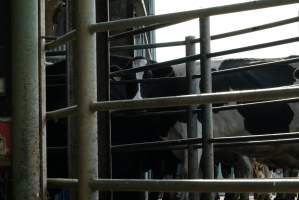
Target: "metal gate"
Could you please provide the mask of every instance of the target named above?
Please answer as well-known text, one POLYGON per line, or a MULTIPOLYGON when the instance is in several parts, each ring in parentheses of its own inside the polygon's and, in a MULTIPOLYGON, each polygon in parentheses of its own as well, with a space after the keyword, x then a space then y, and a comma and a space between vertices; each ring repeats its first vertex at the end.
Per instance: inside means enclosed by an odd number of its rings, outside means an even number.
MULTIPOLYGON (((44 69, 43 40, 36 39, 44 33, 38 33, 37 21, 38 5, 35 1, 27 1, 25 6, 14 0, 13 5, 13 39, 14 82, 16 81, 14 89, 14 129, 13 182, 15 199, 36 199, 45 198, 46 187, 78 187, 79 193, 79 199, 98 199, 98 191, 179 191, 202 192, 214 192, 218 191, 229 192, 298 192, 299 179, 255 180, 236 180, 232 179, 220 180, 213 180, 213 143, 221 142, 213 139, 212 103, 225 103, 231 101, 262 101, 298 97, 299 87, 286 87, 278 89, 265 89, 215 93, 211 93, 211 82, 210 59, 219 56, 244 51, 292 42, 299 41, 299 37, 264 44, 218 52, 210 53, 210 42, 211 38, 209 30, 209 17, 217 15, 295 3, 299 3, 299 0, 263 0, 237 4, 163 15, 142 17, 108 22, 96 23, 95 10, 95 0, 77 1, 77 30, 71 32, 46 45, 46 48, 51 48, 75 38, 79 53, 76 58, 79 68, 78 105, 51 112, 45 113, 45 93, 44 69), (204 161, 204 179, 190 180, 120 180, 99 178, 98 169, 98 142, 97 112, 101 111, 182 106, 189 106, 191 128, 192 124, 194 105, 203 105, 204 120, 203 125, 203 140, 186 140, 184 144, 202 143, 204 161), (97 101, 97 76, 96 33, 137 26, 158 24, 162 26, 185 21, 199 17, 200 29, 201 54, 189 56, 160 64, 155 64, 131 70, 131 72, 136 72, 166 64, 191 63, 195 60, 201 59, 202 78, 204 85, 200 94, 137 100, 107 101, 97 101), (65 117, 75 113, 79 116, 79 179, 47 179, 45 171, 46 167, 45 154, 45 133, 46 119, 65 117), (20 42, 21 33, 26 37, 20 42), (33 28, 28 32, 28 26, 33 28), (20 167, 26 169, 20 172, 20 167), (20 26, 21 21, 26 22, 20 26), (38 82, 40 87, 35 87, 38 82)), ((240 141, 249 141, 254 138, 262 138, 269 141, 268 136, 250 137, 221 139, 225 143, 240 141)), ((243 30, 217 36, 219 38, 248 32, 251 30, 243 30)), ((120 71, 109 74, 110 76, 123 74, 128 72, 120 71)), ((109 82, 109 76, 104 73, 105 83, 109 82)), ((192 72, 189 76, 191 89, 193 76, 192 72)), ((267 26, 272 27, 283 23, 279 22, 267 26)), ((277 134, 277 139, 285 137, 277 134)), ((293 62, 294 60, 285 60, 284 62, 293 62)), ((39 9, 43 9, 42 2, 39 9)), ((191 178, 197 178, 193 174, 191 178)), ((39 19, 44 19, 41 15, 39 19)), ((213 195, 209 195, 210 200, 213 195)))

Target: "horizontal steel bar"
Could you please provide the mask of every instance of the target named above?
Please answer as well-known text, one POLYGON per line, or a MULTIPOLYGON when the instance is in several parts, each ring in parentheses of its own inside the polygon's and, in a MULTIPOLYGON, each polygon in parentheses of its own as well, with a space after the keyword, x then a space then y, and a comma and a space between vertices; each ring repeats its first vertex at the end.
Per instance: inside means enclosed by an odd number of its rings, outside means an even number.
MULTIPOLYGON (((283 99, 267 101, 262 101, 247 103, 237 104, 233 105, 229 105, 213 107, 213 111, 221 111, 237 109, 241 108, 248 107, 256 105, 261 105, 277 103, 291 103, 298 102, 299 100, 299 98, 286 98, 288 99, 283 99)), ((111 113, 113 117, 127 117, 125 118, 132 117, 143 117, 154 116, 169 115, 182 113, 186 113, 188 111, 185 109, 180 109, 178 110, 158 111, 150 111, 138 113, 130 114, 126 113, 124 114, 120 113, 117 111, 111 113)), ((201 113, 202 110, 199 108, 193 110, 193 113, 201 113)))
MULTIPOLYGON (((244 149, 242 149, 246 146, 268 145, 283 144, 299 143, 299 138, 290 138, 292 139, 287 139, 271 140, 253 141, 236 142, 224 143, 215 143, 214 146, 216 148, 229 148, 230 150, 234 149, 235 152, 236 150, 236 148, 241 147, 242 153, 245 154, 250 154, 254 156, 255 157, 257 157, 258 156, 254 153, 252 153, 252 149, 247 149, 246 153, 244 153, 244 149)), ((168 150, 171 149, 180 150, 187 149, 188 147, 188 145, 179 145, 172 147, 168 148, 168 150)), ((198 148, 202 148, 201 144, 196 144, 191 147, 198 148)), ((163 148, 163 150, 166 150, 166 148, 163 148)), ((150 149, 146 149, 147 152, 150 149)), ((157 150, 157 147, 156 149, 153 150, 157 150)))
MULTIPOLYGON (((279 133, 275 134, 253 135, 244 136, 222 137, 214 138, 209 140, 209 142, 214 143, 215 147, 224 147, 242 145, 255 145, 260 144, 258 145, 270 144, 283 143, 292 141, 297 143, 299 136, 299 132, 295 132, 291 133, 279 133), (297 141, 293 140, 297 138, 297 141)), ((164 141, 149 142, 141 143, 134 143, 130 144, 116 145, 112 146, 113 152, 120 152, 124 151, 125 152, 138 151, 161 150, 168 150, 173 148, 177 148, 184 149, 188 148, 188 145, 193 145, 202 143, 202 138, 193 138, 189 139, 183 139, 164 141)), ((201 148, 200 144, 197 148, 201 148)))
MULTIPOLYGON (((244 66, 228 69, 216 71, 212 71, 212 74, 213 76, 222 74, 226 74, 235 72, 246 71, 250 70, 255 69, 272 66, 275 65, 280 65, 290 63, 299 62, 299 56, 298 58, 282 59, 278 61, 268 62, 244 66)), ((185 77, 165 77, 163 78, 151 78, 145 79, 131 80, 115 81, 111 80, 111 84, 115 84, 120 85, 118 84, 135 83, 144 83, 162 81, 160 82, 178 79, 185 79, 185 77)), ((201 75, 194 75, 193 78, 201 78, 201 75)), ((162 65, 159 65, 159 69, 160 67, 162 65)), ((156 66, 155 64, 154 67, 156 66)), ((169 65, 164 65, 167 66, 169 65)))
POLYGON ((273 100, 283 98, 293 98, 298 96, 299 87, 282 87, 265 89, 251 90, 236 91, 228 92, 208 93, 202 94, 186 95, 167 97, 154 98, 150 98, 142 100, 128 100, 110 101, 96 102, 91 105, 91 109, 95 111, 116 110, 140 109, 149 108, 156 108, 177 106, 198 105, 202 105, 208 103, 226 103, 232 101, 237 101, 239 102, 250 101, 273 100))
MULTIPOLYGON (((172 180, 159 179, 153 180, 131 179, 100 179, 94 180, 90 182, 90 187, 96 190, 121 191, 184 191, 207 192, 298 192, 299 183, 299 179, 293 178, 285 178, 283 179, 223 179, 219 180, 203 179, 198 179, 186 180, 188 179, 172 180)), ((66 188, 74 188, 78 186, 78 179, 49 178, 48 179, 48 187, 53 189, 66 188)))
MULTIPOLYGON (((286 99, 279 100, 265 101, 248 103, 233 105, 214 107, 213 110, 217 111, 230 110, 248 106, 264 104, 278 103, 288 103, 295 102, 299 100, 299 98, 290 98, 286 99)), ((75 105, 68 108, 65 108, 47 112, 46 116, 47 120, 56 120, 73 115, 75 115, 77 111, 77 105, 75 105)), ((186 112, 185 108, 180 110, 163 111, 157 112, 149 112, 137 114, 129 115, 128 114, 124 115, 120 115, 116 112, 115 112, 111 114, 115 117, 135 117, 140 116, 138 117, 147 116, 157 116, 175 114, 182 113, 186 112)), ((192 112, 197 113, 201 112, 201 109, 196 109, 192 112)))
POLYGON ((135 49, 133 50, 140 49, 148 49, 152 48, 169 47, 185 45, 187 43, 184 41, 174 41, 176 42, 171 42, 155 43, 151 44, 137 45, 128 45, 114 46, 110 47, 111 52, 112 51, 128 50, 135 49))
MULTIPOLYGON (((180 150, 184 150, 190 148, 190 144, 194 149, 198 148, 202 148, 202 144, 198 144, 194 141, 189 141, 191 142, 187 144, 175 145, 170 144, 168 145, 156 146, 150 147, 152 146, 141 146, 141 144, 138 144, 138 147, 134 148, 132 143, 131 146, 126 148, 125 146, 123 147, 120 145, 116 147, 118 148, 112 151, 117 152, 124 152, 145 151, 161 151, 180 150)), ((299 138, 294 138, 290 139, 271 140, 255 141, 236 142, 226 143, 215 143, 214 146, 216 148, 228 148, 231 152, 232 150, 236 151, 236 148, 240 147, 243 148, 246 146, 266 145, 283 144, 299 143, 299 138)), ((247 153, 251 154, 255 157, 257 157, 258 156, 253 154, 250 149, 247 149, 247 153)), ((243 151, 242 153, 244 153, 244 149, 239 149, 243 151)), ((198 139, 198 140, 201 138, 196 138, 193 140, 198 139)))
POLYGON ((118 85, 130 83, 150 83, 155 82, 155 83, 159 82, 175 80, 182 80, 187 78, 183 77, 164 77, 162 78, 151 78, 143 79, 129 80, 125 80, 117 81, 111 80, 110 83, 114 85, 118 85))
MULTIPOLYGON (((279 26, 285 25, 299 21, 299 17, 295 17, 287 19, 278 21, 260 25, 238 30, 228 32, 215 35, 211 36, 211 40, 221 39, 225 38, 239 35, 254 32, 263 30, 276 27, 279 26)), ((119 50, 138 49, 142 49, 157 48, 164 47, 177 46, 186 45, 185 39, 184 41, 166 42, 162 43, 158 43, 141 45, 131 45, 113 46, 109 49, 114 50, 119 50)), ((195 39, 190 42, 199 43, 200 39, 195 39)))
POLYGON ((226 143, 238 142, 242 142, 259 141, 274 140, 284 139, 299 138, 299 132, 294 132, 292 133, 282 133, 272 134, 254 135, 229 137, 221 137, 210 139, 209 142, 217 144, 226 143))
POLYGON ((225 33, 223 33, 212 36, 211 37, 212 40, 221 39, 225 38, 239 35, 249 33, 263 30, 276 27, 285 25, 293 23, 299 21, 299 17, 298 16, 296 17, 290 18, 278 21, 273 22, 260 25, 247 28, 233 31, 225 33))
POLYGON ((263 48, 267 48, 269 47, 281 45, 289 43, 297 42, 299 41, 299 37, 295 37, 286 39, 280 40, 278 40, 273 42, 263 43, 260 44, 243 47, 232 49, 216 52, 215 52, 208 54, 208 57, 217 57, 231 54, 244 52, 247 51, 255 50, 263 48))
POLYGON ((47 184, 48 188, 54 189, 65 188, 74 188, 78 186, 79 180, 77 179, 73 179, 57 178, 48 178, 47 180, 47 184))
POLYGON ((205 179, 179 180, 147 180, 133 179, 129 180, 119 179, 102 179, 94 180, 90 182, 90 187, 95 190, 107 191, 148 191, 152 192, 157 191, 170 191, 209 192, 298 192, 299 184, 299 179, 294 178, 290 179, 248 179, 244 180, 238 179, 227 179, 215 180, 205 179))
MULTIPOLYGON (((268 62, 264 62, 262 63, 249 65, 245 66, 237 67, 229 69, 221 70, 217 71, 213 71, 212 74, 213 76, 223 74, 227 74, 237 72, 246 71, 256 69, 261 69, 265 67, 269 67, 274 65, 281 66, 279 65, 283 66, 283 64, 287 64, 292 63, 299 62, 299 57, 296 58, 282 59, 278 61, 268 62)), ((201 78, 201 75, 194 75, 193 78, 201 78)))
POLYGON ((72 106, 65 108, 60 109, 52 111, 48 111, 46 114, 46 119, 49 120, 56 120, 60 118, 63 118, 68 116, 73 115, 77 112, 78 108, 78 107, 79 106, 76 105, 72 106))
POLYGON ((184 63, 188 61, 192 61, 200 59, 201 55, 200 54, 196 54, 198 55, 188 56, 184 57, 168 61, 152 64, 139 67, 129 69, 121 70, 113 72, 110 73, 110 76, 116 76, 123 75, 131 73, 135 73, 144 71, 148 70, 152 70, 164 68, 173 65, 184 63))
POLYGON ((145 27, 136 29, 128 31, 113 35, 112 34, 109 38, 110 42, 111 40, 120 39, 124 37, 126 37, 147 32, 161 28, 173 25, 174 24, 176 23, 169 23, 165 24, 157 23, 159 24, 155 24, 145 27))
POLYGON ((76 34, 76 30, 73 30, 57 38, 56 40, 46 43, 45 48, 46 50, 55 48, 63 44, 64 44, 69 41, 75 39, 76 34))
POLYGON ((181 139, 175 140, 161 141, 151 142, 137 143, 127 144, 117 145, 113 145, 111 148, 113 152, 115 152, 142 151, 156 150, 160 149, 164 150, 166 146, 167 147, 172 147, 176 146, 185 145, 198 144, 202 142, 202 138, 191 138, 187 139, 181 139))
MULTIPOLYGON (((134 68, 130 69, 121 70, 110 73, 111 76, 124 75, 130 73, 135 73, 147 70, 151 70, 163 68, 178 64, 184 63, 188 61, 192 61, 200 59, 201 55, 202 54, 196 54, 196 55, 184 57, 177 59, 172 60, 148 65, 134 68)), ((299 41, 299 37, 295 37, 287 39, 281 40, 280 40, 272 42, 259 44, 233 49, 211 53, 206 56, 211 57, 216 57, 235 53, 239 53, 241 52, 254 50, 262 48, 266 48, 270 47, 299 41)), ((199 75, 197 75, 193 77, 199 77, 199 75)), ((234 69, 229 69, 232 70, 234 69)))
POLYGON ((198 18, 206 17, 216 15, 238 12, 264 8, 285 5, 290 4, 299 3, 299 0, 261 0, 257 1, 254 1, 242 3, 220 6, 210 8, 200 9, 182 12, 167 14, 151 16, 133 18, 107 22, 98 23, 90 25, 90 31, 95 32, 101 32, 109 30, 116 30, 135 27, 135 26, 148 25, 159 23, 170 23, 198 18))

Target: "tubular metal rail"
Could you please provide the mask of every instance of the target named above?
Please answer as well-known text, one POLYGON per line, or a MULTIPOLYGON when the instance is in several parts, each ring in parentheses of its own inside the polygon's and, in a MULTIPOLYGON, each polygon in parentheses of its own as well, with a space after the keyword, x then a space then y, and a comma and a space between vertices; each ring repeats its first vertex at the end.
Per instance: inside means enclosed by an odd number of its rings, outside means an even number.
MULTIPOLYGON (((211 103, 216 103, 234 101, 248 101, 275 100, 281 98, 296 98, 299 90, 299 87, 286 87, 248 91, 225 92, 212 94, 209 84, 211 80, 211 73, 205 65, 209 65, 211 57, 258 48, 281 44, 283 43, 297 41, 297 38, 249 47, 239 49, 213 53, 209 53, 209 40, 210 36, 208 31, 201 33, 201 55, 187 55, 186 58, 171 62, 181 63, 198 59, 201 59, 203 74, 201 78, 205 79, 205 88, 202 94, 196 94, 172 97, 154 98, 138 100, 102 101, 100 102, 90 99, 93 103, 87 105, 85 112, 82 111, 82 120, 84 120, 83 113, 90 113, 92 118, 92 113, 96 111, 134 109, 178 106, 205 105, 204 110, 207 116, 203 131, 208 131, 199 142, 203 142, 204 156, 206 160, 206 178, 213 178, 213 149, 213 143, 217 143, 217 138, 213 139, 212 132, 212 110, 211 103)), ((79 189, 80 197, 87 197, 95 193, 95 189, 102 190, 129 190, 138 191, 142 190, 155 191, 159 191, 163 190, 168 191, 199 191, 204 192, 227 191, 260 191, 259 184, 264 185, 270 182, 272 185, 278 183, 272 180, 262 181, 258 184, 253 185, 251 181, 238 181, 234 180, 218 181, 203 180, 185 181, 165 181, 161 180, 151 181, 121 180, 110 180, 96 179, 96 171, 93 176, 86 172, 93 167, 91 162, 89 167, 86 163, 82 167, 81 179, 88 177, 93 181, 81 183, 79 189), (195 184, 197 189, 193 189, 189 183, 195 184), (229 185, 229 190, 225 190, 227 182, 229 185), (88 189, 88 185, 94 190, 88 189), (124 184, 130 185, 126 188, 124 184), (239 187, 231 187, 237 185, 238 183, 239 187), (81 187, 85 188, 84 191, 81 187)), ((232 11, 233 12, 252 9, 265 7, 283 4, 279 1, 263 1, 250 3, 199 10, 195 12, 187 12, 160 16, 143 17, 135 19, 121 20, 113 22, 107 22, 91 25, 89 30, 93 32, 98 31, 112 30, 121 27, 123 28, 138 25, 151 24, 157 22, 154 20, 161 19, 160 23, 170 23, 170 18, 184 14, 184 17, 178 19, 190 19, 195 16, 200 18, 232 11)), ((48 118, 63 116, 77 112, 81 106, 80 105, 48 113, 48 118)), ((49 179, 49 186, 58 184, 73 186, 77 184, 78 180, 49 179)), ((135 69, 111 73, 111 76, 116 75, 122 75, 126 73, 134 73, 159 66, 159 64, 142 67, 135 69)), ((277 184, 275 188, 268 188, 262 191, 273 190, 283 190, 284 184, 288 185, 291 183, 286 180, 281 184, 277 184)), ((208 30, 209 21, 201 19, 201 30, 208 30)), ((89 153, 84 155, 90 159, 96 159, 89 153)), ((269 142, 268 136, 264 136, 264 141, 269 142)), ((94 130, 88 135, 94 137, 94 130)), ((95 151, 92 148, 84 151, 95 151)), ((191 75, 191 79, 196 78, 195 75, 191 75)), ((235 140, 230 138, 223 141, 235 140)), ((87 81, 87 77, 81 81, 87 81)), ((208 196, 211 200, 212 195, 208 196)), ((293 1, 287 3, 296 3, 293 1)), ((191 140, 199 140, 197 139, 188 139, 191 140)), ((278 138, 283 136, 276 136, 278 138)), ((155 145, 161 146, 156 143, 155 145)), ((292 184, 297 185, 293 182, 292 184)))
MULTIPOLYGON (((22 147, 14 145, 22 150, 23 145, 20 141, 36 142, 31 147, 33 157, 27 161, 20 151, 14 151, 14 163, 24 165, 28 170, 25 175, 19 173, 17 168, 13 168, 15 193, 17 199, 39 195, 37 189, 41 185, 37 179, 36 173, 37 162, 45 151, 35 153, 37 141, 32 139, 40 132, 42 136, 45 127, 44 120, 63 117, 76 113, 79 119, 79 179, 47 179, 49 187, 78 187, 79 199, 94 200, 98 199, 98 190, 145 191, 176 191, 209 192, 223 191, 238 192, 298 192, 299 184, 298 179, 252 180, 204 180, 200 179, 188 180, 132 180, 98 179, 98 168, 97 111, 133 109, 166 107, 175 106, 189 106, 190 122, 194 116, 192 105, 203 105, 203 111, 205 116, 202 141, 205 161, 205 178, 213 179, 213 143, 224 141, 243 142, 253 138, 226 139, 213 138, 212 103, 224 103, 232 101, 255 101, 276 100, 282 98, 297 98, 299 93, 299 86, 264 89, 215 93, 211 93, 211 71, 209 70, 210 58, 217 56, 271 46, 299 40, 294 38, 276 42, 220 52, 210 53, 209 16, 238 12, 283 5, 299 3, 299 0, 262 0, 177 13, 120 20, 116 21, 96 23, 95 16, 95 0, 78 1, 76 13, 77 17, 77 30, 69 33, 46 45, 46 48, 53 48, 59 44, 63 44, 76 36, 76 44, 80 52, 76 58, 79 69, 78 105, 56 111, 45 113, 41 110, 42 116, 40 125, 34 117, 39 115, 33 105, 38 105, 36 91, 32 89, 37 80, 29 78, 38 74, 36 59, 29 55, 25 62, 19 61, 18 56, 24 57, 28 54, 27 50, 32 41, 25 42, 14 59, 15 73, 19 75, 13 79, 18 81, 14 91, 15 99, 19 99, 20 95, 31 96, 25 106, 16 100, 13 104, 19 106, 22 113, 15 113, 14 142, 22 147), (190 83, 190 95, 146 99, 140 100, 103 101, 97 102, 97 87, 96 66, 97 62, 96 47, 96 32, 128 28, 141 25, 172 24, 200 17, 201 35, 201 55, 189 55, 185 58, 175 60, 181 63, 201 59, 202 78, 204 83, 201 94, 193 94, 191 87, 194 76, 190 71, 189 77, 190 83), (29 109, 33 109, 27 119, 22 118, 29 109), (30 123, 29 128, 24 129, 23 121, 30 123), (28 179, 16 182, 18 175, 28 179), (17 135, 19 131, 24 131, 29 136, 17 135), (31 71, 23 67, 24 63, 30 67, 31 71), (22 91, 24 82, 27 90, 22 91), (35 130, 39 125, 41 130, 35 130), (24 92, 18 94, 19 90, 24 92), (21 77, 24 73, 27 76, 21 77), (26 185, 34 187, 24 187, 26 185)), ((36 21, 36 16, 25 12, 36 10, 35 1, 31 0, 29 6, 23 6, 15 0, 13 5, 15 9, 14 16, 18 16, 17 20, 21 21, 21 17, 32 16, 28 20, 36 21)), ((18 21, 13 21, 16 33, 29 33, 27 23, 21 29, 17 29, 18 21)), ((111 75, 130 73, 148 69, 144 67, 130 71, 111 73, 111 75)), ((44 71, 40 70, 40 84, 44 86, 44 71)), ((41 144, 40 150, 45 148, 45 138, 43 134, 41 144)), ((45 109, 45 101, 41 99, 40 109, 45 109)), ((37 55, 38 44, 30 53, 37 55)), ((45 172, 45 163, 40 163, 41 171, 45 172)), ((27 37, 33 40, 38 37, 31 36, 31 30, 27 37)), ((13 50, 20 44, 15 41, 13 50)), ((265 140, 269 140, 268 136, 260 136, 265 140)), ((22 38, 22 35, 17 35, 16 38, 22 38)), ((146 67, 154 68, 154 65, 146 67)), ((275 137, 285 139, 280 136, 275 137)), ((209 195, 210 200, 213 195, 209 195)))

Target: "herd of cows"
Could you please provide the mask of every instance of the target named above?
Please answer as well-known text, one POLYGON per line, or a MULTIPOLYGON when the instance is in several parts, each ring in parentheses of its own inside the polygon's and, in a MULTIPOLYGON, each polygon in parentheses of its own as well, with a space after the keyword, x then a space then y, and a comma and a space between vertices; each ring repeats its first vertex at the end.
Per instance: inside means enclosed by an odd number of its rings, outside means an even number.
MULTIPOLYGON (((213 115, 214 128, 213 132, 214 137, 235 136, 296 132, 299 128, 298 120, 299 108, 297 102, 273 102, 275 103, 260 104, 234 108, 229 110, 214 110, 213 115)), ((150 142, 172 139, 181 139, 187 137, 187 115, 183 112, 174 112, 170 114, 156 115, 148 115, 144 114, 160 111, 165 111, 183 109, 174 107, 165 109, 150 109, 123 111, 113 111, 111 115, 111 145, 150 142)), ((296 176, 299 168, 299 146, 295 144, 255 145, 215 149, 215 164, 221 163, 223 176, 228 177, 233 166, 235 170, 235 178, 269 177, 268 167, 272 169, 283 168, 285 174, 290 173, 296 176), (255 163, 264 163, 258 165, 255 163)), ((113 152, 112 159, 112 168, 113 178, 140 178, 144 172, 151 170, 154 178, 174 177, 186 177, 187 171, 186 154, 183 150, 179 151, 164 150, 156 151, 113 152)), ((166 66, 160 69, 128 74, 124 76, 112 77, 110 89, 111 100, 134 99, 141 99, 154 97, 173 96, 188 94, 188 82, 184 79, 170 79, 154 82, 132 82, 120 84, 116 81, 154 78, 175 77, 185 76, 185 63, 174 66, 166 66)), ((288 64, 274 64, 266 67, 215 75, 213 77, 213 92, 266 88, 286 86, 296 84, 297 62, 288 64)), ((230 59, 211 63, 214 70, 221 70, 278 60, 280 59, 230 59)), ((145 65, 149 62, 145 58, 139 57, 132 60, 115 56, 111 56, 111 72, 145 65)), ((132 192, 116 192, 113 199, 139 199, 142 194, 132 192)), ((149 193, 149 199, 169 198, 184 199, 187 195, 170 195, 155 193, 149 193)), ((226 199, 248 199, 248 194, 227 194, 226 199)), ((198 137, 202 137, 201 130, 202 117, 198 113, 198 137)), ((278 194, 275 199, 293 199, 295 195, 286 195, 278 194)), ((65 61, 49 66, 49 69, 55 70, 55 65, 65 65, 65 61)), ((257 195, 258 199, 269 199, 269 195, 257 195)), ((196 74, 200 74, 200 65, 196 62, 196 74)), ((239 102, 230 102, 226 105, 236 104, 239 102)), ((198 153, 201 158, 202 152, 200 148, 198 153)), ((198 89, 201 83, 198 79, 198 89)))

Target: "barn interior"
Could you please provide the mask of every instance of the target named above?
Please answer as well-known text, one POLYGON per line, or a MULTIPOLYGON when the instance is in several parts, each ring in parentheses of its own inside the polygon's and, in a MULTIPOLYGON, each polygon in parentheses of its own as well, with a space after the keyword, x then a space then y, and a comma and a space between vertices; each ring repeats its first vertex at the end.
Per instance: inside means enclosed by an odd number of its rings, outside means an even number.
MULTIPOLYGON (((215 191, 235 192, 228 199, 243 199, 239 192, 270 191, 297 192, 299 183, 298 179, 276 180, 263 180, 254 184, 249 181, 239 182, 231 179, 210 183, 200 178, 199 167, 203 168, 203 178, 213 179, 216 166, 219 160, 232 159, 227 167, 231 172, 232 162, 245 161, 237 157, 242 145, 271 144, 275 138, 284 140, 287 136, 276 134, 291 131, 289 125, 296 113, 284 104, 298 100, 298 87, 285 88, 281 86, 293 84, 298 70, 287 64, 299 62, 298 56, 274 60, 260 59, 226 60, 220 75, 212 79, 209 62, 212 57, 260 47, 254 46, 241 49, 210 53, 209 34, 209 14, 226 13, 294 3, 299 1, 263 0, 235 6, 185 12, 159 16, 162 22, 153 22, 155 18, 145 18, 154 14, 154 0, 95 0, 96 22, 117 22, 124 20, 123 26, 130 28, 116 28, 111 25, 111 31, 97 32, 96 45, 97 82, 91 88, 97 87, 96 101, 87 107, 88 115, 82 114, 83 102, 90 88, 81 88, 80 83, 88 80, 82 64, 82 57, 86 52, 75 45, 81 45, 78 38, 69 40, 60 45, 54 43, 68 35, 68 39, 74 36, 74 31, 81 22, 75 14, 82 14, 75 4, 75 0, 48 0, 35 2, 30 0, 28 5, 35 6, 38 34, 37 40, 38 46, 36 55, 38 63, 33 74, 16 71, 24 63, 27 67, 31 65, 16 56, 19 51, 18 44, 28 40, 25 36, 17 42, 14 38, 16 27, 22 27, 25 35, 30 38, 25 25, 28 19, 15 24, 17 17, 16 12, 21 10, 20 17, 24 14, 30 15, 30 8, 22 9, 18 1, 3 0, 0 4, 0 23, 4 28, 0 29, 0 200, 16 199, 55 200, 98 199, 98 187, 106 191, 99 193, 100 199, 173 200, 183 199, 198 200, 200 194, 193 191, 199 190, 208 194, 202 198, 212 200, 215 191), (155 63, 155 50, 151 48, 127 48, 128 45, 143 45, 155 43, 155 29, 192 18, 204 18, 200 22, 202 40, 188 37, 182 42, 186 47, 186 57, 163 63, 155 63), (239 114, 248 114, 247 126, 241 130, 252 135, 235 136, 213 140, 212 113, 218 114, 228 109, 239 109, 238 105, 226 104, 226 96, 234 103, 245 102, 246 106, 252 102, 284 98, 284 102, 274 102, 273 106, 256 105, 252 110, 242 107, 239 114), (192 181, 161 181, 162 178, 186 178, 181 171, 185 170, 179 156, 171 151, 174 146, 179 150, 188 149, 190 157, 183 156, 189 167, 188 178, 197 179, 192 181), (170 65, 183 64, 188 68, 194 67, 190 61, 199 60, 204 69, 200 75, 191 70, 179 77, 170 65), (122 79, 117 76, 131 70, 135 63, 144 62, 143 58, 147 58, 147 69, 140 80, 137 68, 133 77, 128 73, 122 79), (180 133, 188 131, 189 137, 180 135, 179 141, 166 141, 169 132, 178 130, 169 125, 185 122, 180 133), (209 86, 198 88, 204 93, 225 92, 211 97, 218 104, 213 104, 195 91, 199 83, 193 80, 195 76, 209 86), (237 146, 227 158, 221 154, 214 154, 213 143, 217 146, 237 146), (80 162, 94 150, 99 158, 91 170, 80 162), (269 78, 269 73, 255 79, 256 67, 267 66, 276 76, 269 78), (247 67, 255 69, 247 75, 245 81, 242 76, 227 75, 230 70, 243 70, 247 67), (158 179, 157 184, 164 183, 164 191, 179 191, 176 193, 157 192, 155 182, 142 179, 158 179), (89 139, 90 144, 81 141, 93 131, 95 125, 98 129, 98 138, 89 139), (192 141, 191 137, 197 137, 197 124, 200 120, 204 136, 192 141), (201 42, 201 54, 195 54, 193 43, 201 42), (138 192, 110 192, 121 188, 131 191, 130 186, 135 187, 138 192), (94 180, 87 180, 82 174, 92 173, 97 170, 94 180), (148 25, 127 25, 136 19, 142 21, 148 25), (38 124, 31 126, 22 121, 23 117, 38 124), (203 163, 199 159, 198 147, 203 149, 203 163), (257 88, 243 84, 257 80, 257 88), (36 99, 28 97, 32 89, 37 93, 36 99), (138 97, 153 98, 153 105, 138 97), (32 84, 28 77, 38 78, 38 84, 32 84), (86 135, 82 128, 82 121, 86 122, 86 135), (261 77, 272 84, 258 82, 261 77), (188 187, 194 187, 189 194, 180 191, 189 191, 188 187), (151 192, 139 192, 148 187, 151 192), (145 109, 139 102, 148 103, 145 109), (281 88, 271 91, 273 85, 281 88), (129 143, 139 143, 135 146, 125 145, 129 143), (260 91, 246 91, 253 89, 265 89, 260 91), (279 112, 271 112, 279 106, 279 112), (110 132, 126 134, 110 135, 110 132), (230 183, 232 187, 228 188, 224 183, 230 183), (135 150, 143 148, 142 154, 135 150), (240 93, 230 90, 245 90, 240 93), (108 100, 117 100, 114 105, 108 100), (224 77, 230 80, 222 83, 224 77), (117 109, 127 109, 117 113, 117 109), (199 103, 206 105, 198 108, 199 103), (148 151, 156 148, 160 151, 148 151), (126 180, 114 180, 110 177, 126 180), (133 102, 125 100, 134 98, 133 102), (197 115, 204 110, 205 114, 197 115), (258 124, 263 120, 265 125, 258 124), (30 133, 31 129, 38 132, 30 133), (27 79, 23 81, 23 74, 27 79)), ((291 148, 291 153, 286 153, 278 160, 293 166, 299 165, 296 146, 282 146, 291 148)), ((297 37, 261 45, 268 46, 299 41, 297 37)), ((265 25, 267 28, 298 21, 298 18, 265 25)), ((255 27, 226 34, 231 35, 263 29, 255 27)), ((229 119, 223 124, 243 124, 234 119, 229 119)), ((298 141, 298 133, 291 133, 294 142, 298 141)), ((278 151, 268 148, 263 152, 270 154, 278 151)), ((258 154, 249 147, 244 152, 258 154)), ((89 1, 77 1, 83 5, 89 1)), ((87 163, 92 159, 86 158, 87 163)), ((222 152, 215 148, 217 153, 222 152)))
MULTIPOLYGON (((46 56, 46 97, 47 101, 46 106, 47 111, 54 110, 74 104, 74 96, 76 92, 72 85, 77 74, 73 70, 73 64, 71 60, 74 55, 72 44, 68 45, 63 45, 45 52, 46 56)), ((49 121, 47 125, 47 161, 48 165, 47 172, 48 176, 53 178, 58 177, 64 178, 77 176, 76 165, 72 164, 73 160, 77 160, 78 153, 76 149, 77 144, 76 137, 72 137, 75 131, 75 119, 61 119, 49 121), (63 164, 57 164, 57 162, 63 162, 63 164)), ((5 0, 0 3, 1 14, 0 21, 1 26, 6 28, 1 28, 0 33, 0 106, 1 143, 4 137, 2 131, 9 127, 9 132, 11 135, 12 100, 11 93, 11 79, 12 75, 11 64, 11 15, 10 11, 11 7, 11 1, 5 0)), ((66 33, 74 28, 74 18, 72 13, 74 12, 74 1, 68 0, 45 0, 45 35, 43 36, 48 42, 66 33)), ((153 2, 148 0, 144 1, 134 0, 113 0, 109 2, 110 20, 114 20, 146 15, 153 14, 153 2)), ((11 155, 0 151, 0 200, 4 200, 11 199, 11 186, 8 181, 11 179, 11 155)), ((111 41, 110 46, 122 45, 143 44, 144 40, 144 34, 134 36, 120 37, 111 41)), ((48 199, 59 200, 74 199, 68 190, 49 191, 48 199)), ((144 55, 145 51, 124 50, 111 53, 114 55, 131 58, 135 55, 144 55)), ((154 41, 154 33, 148 33, 148 40, 154 41)), ((110 35, 116 35, 124 30, 110 32, 110 35)), ((126 31, 132 30, 128 28, 126 31)))

